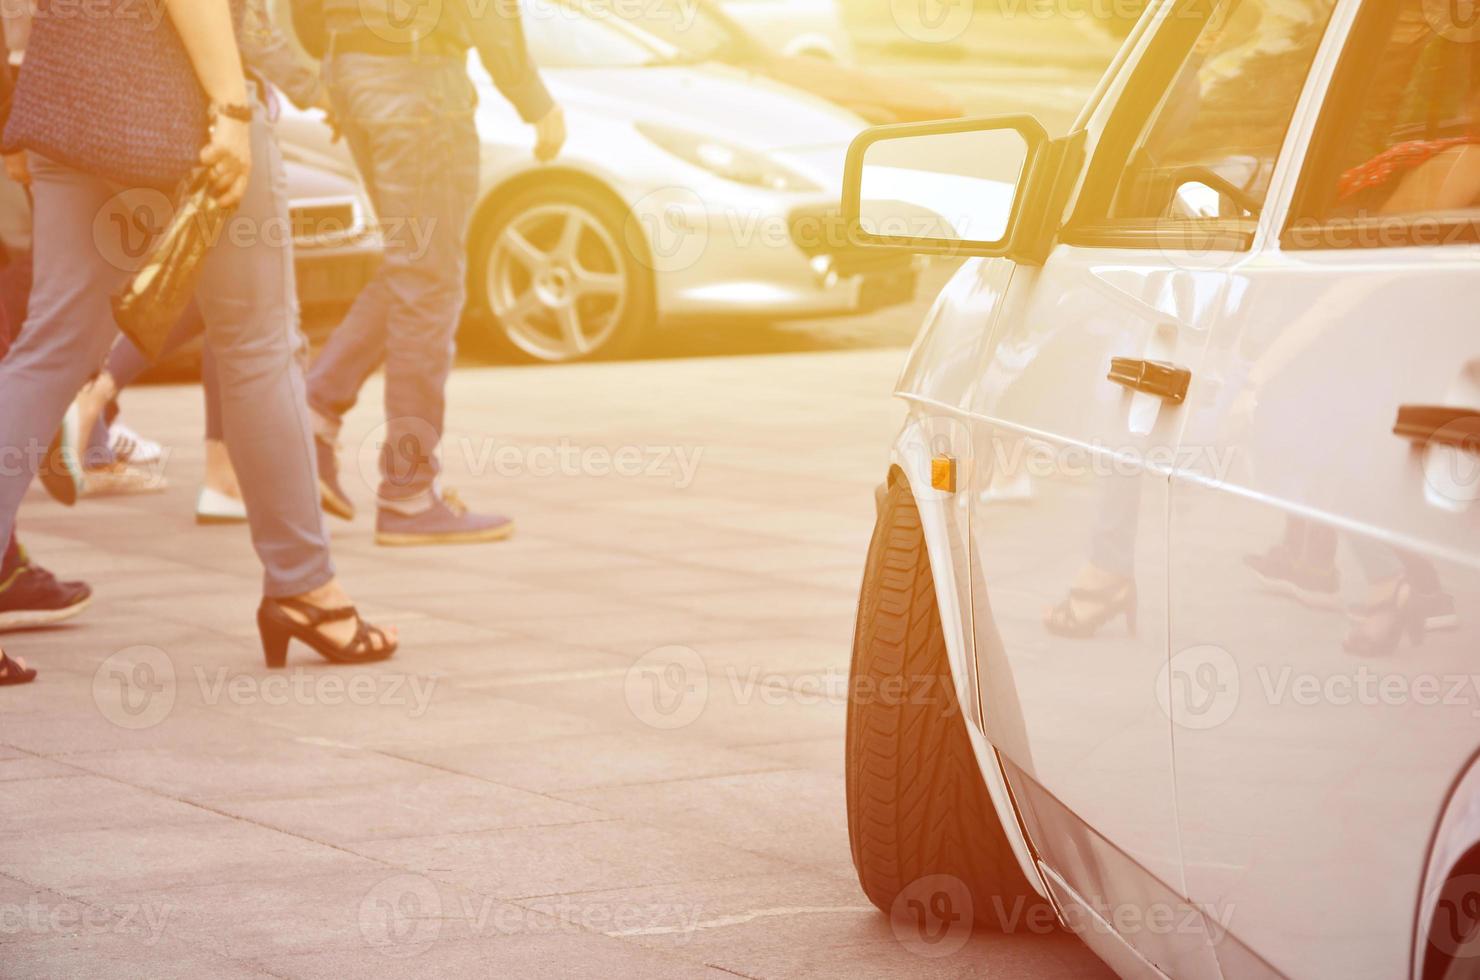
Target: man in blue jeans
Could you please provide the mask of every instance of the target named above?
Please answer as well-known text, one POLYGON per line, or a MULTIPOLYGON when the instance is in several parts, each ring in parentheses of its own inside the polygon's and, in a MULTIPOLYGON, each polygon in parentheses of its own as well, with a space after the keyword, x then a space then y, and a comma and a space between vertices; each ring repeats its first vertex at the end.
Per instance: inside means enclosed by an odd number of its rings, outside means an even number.
POLYGON ((465 301, 467 226, 477 199, 481 146, 474 119, 476 95, 466 69, 466 51, 475 47, 498 88, 536 132, 535 156, 543 162, 555 158, 565 140, 563 112, 552 100, 528 54, 517 0, 449 0, 408 5, 400 0, 297 0, 297 14, 320 3, 325 78, 336 120, 353 153, 386 234, 385 259, 319 357, 309 376, 309 401, 315 415, 321 489, 326 510, 349 519, 354 509, 338 478, 336 443, 342 417, 354 404, 364 380, 384 361, 386 425, 381 447, 376 541, 387 546, 499 540, 513 532, 507 517, 470 513, 454 495, 439 490, 437 451, 443 433, 446 382, 453 363, 455 334, 465 301))

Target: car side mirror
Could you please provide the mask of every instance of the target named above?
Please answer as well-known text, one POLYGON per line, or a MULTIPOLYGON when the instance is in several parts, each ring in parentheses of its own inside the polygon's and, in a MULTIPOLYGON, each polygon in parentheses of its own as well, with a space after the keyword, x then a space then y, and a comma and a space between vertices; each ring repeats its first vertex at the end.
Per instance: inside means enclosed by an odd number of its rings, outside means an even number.
POLYGON ((1006 256, 1027 264, 1040 264, 1046 257, 1067 199, 1066 165, 1077 175, 1083 159, 1083 133, 1051 141, 1038 121, 1026 115, 875 127, 860 134, 850 146, 845 170, 842 209, 848 235, 852 244, 958 256, 1006 256))

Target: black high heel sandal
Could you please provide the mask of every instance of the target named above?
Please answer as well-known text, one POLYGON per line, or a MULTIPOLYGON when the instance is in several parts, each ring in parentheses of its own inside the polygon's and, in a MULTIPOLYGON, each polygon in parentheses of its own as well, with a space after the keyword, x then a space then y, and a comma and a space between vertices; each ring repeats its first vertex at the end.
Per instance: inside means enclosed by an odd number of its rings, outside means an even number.
POLYGON ((1049 611, 1044 620, 1044 626, 1051 634, 1070 638, 1083 639, 1092 637, 1103 627, 1118 616, 1124 615, 1129 636, 1137 635, 1137 592, 1134 580, 1126 580, 1101 589, 1072 588, 1067 598, 1049 611), (1082 605, 1090 605, 1100 607, 1092 614, 1081 620, 1074 609, 1076 602, 1082 605))
POLYGON ((35 669, 23 666, 0 651, 0 686, 11 686, 29 683, 36 678, 37 673, 35 669))
POLYGON ((398 650, 398 644, 390 641, 384 631, 363 621, 353 605, 336 609, 323 609, 295 599, 264 599, 258 609, 258 623, 267 667, 275 669, 285 667, 289 642, 295 639, 311 648, 327 661, 340 664, 365 664, 389 659, 398 650), (356 633, 347 644, 339 646, 318 631, 324 624, 352 619, 358 623, 356 633), (287 610, 291 610, 303 616, 304 622, 294 618, 287 610))

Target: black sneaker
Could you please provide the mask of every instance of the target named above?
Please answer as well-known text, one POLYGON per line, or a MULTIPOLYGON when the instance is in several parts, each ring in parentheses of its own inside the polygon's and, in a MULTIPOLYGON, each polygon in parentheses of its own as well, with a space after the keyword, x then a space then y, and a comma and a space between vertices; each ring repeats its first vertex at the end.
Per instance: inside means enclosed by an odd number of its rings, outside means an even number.
POLYGON ((1317 567, 1296 561, 1282 545, 1277 545, 1265 554, 1244 556, 1243 563, 1255 572, 1267 588, 1287 594, 1310 607, 1325 609, 1340 609, 1340 575, 1334 566, 1317 567))
POLYGON ((39 566, 27 562, 17 567, 0 580, 0 631, 37 627, 58 623, 80 614, 90 602, 92 594, 90 587, 80 582, 60 582, 53 574, 39 566))

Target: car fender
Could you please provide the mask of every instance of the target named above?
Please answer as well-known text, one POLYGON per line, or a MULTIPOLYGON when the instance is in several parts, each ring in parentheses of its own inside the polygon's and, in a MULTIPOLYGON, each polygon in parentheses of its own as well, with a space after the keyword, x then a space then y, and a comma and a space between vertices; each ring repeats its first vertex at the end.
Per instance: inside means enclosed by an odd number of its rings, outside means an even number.
POLYGON ((1476 754, 1454 784, 1435 829, 1416 910, 1412 952, 1411 977, 1422 977, 1429 936, 1443 890, 1455 868, 1466 855, 1480 847, 1480 754, 1476 754))
POLYGON ((895 444, 891 458, 890 485, 904 484, 915 498, 935 586, 952 679, 963 712, 976 761, 1002 827, 1025 878, 1042 897, 1052 902, 1052 895, 1039 873, 994 748, 984 736, 976 682, 974 644, 970 619, 969 537, 966 526, 968 497, 932 488, 932 460, 946 452, 956 456, 957 461, 969 460, 969 431, 956 419, 915 410, 911 414, 895 444))
POLYGON ((962 265, 941 292, 923 324, 896 385, 896 394, 909 405, 909 415, 892 451, 891 481, 905 481, 916 500, 936 588, 950 667, 978 765, 1007 838, 1027 880, 1051 903, 1052 896, 1038 869, 995 750, 984 734, 972 617, 970 542, 970 494, 935 489, 931 484, 934 459, 951 456, 963 491, 971 486, 973 458, 968 408, 977 394, 1016 265, 1010 261, 973 259, 962 265))

